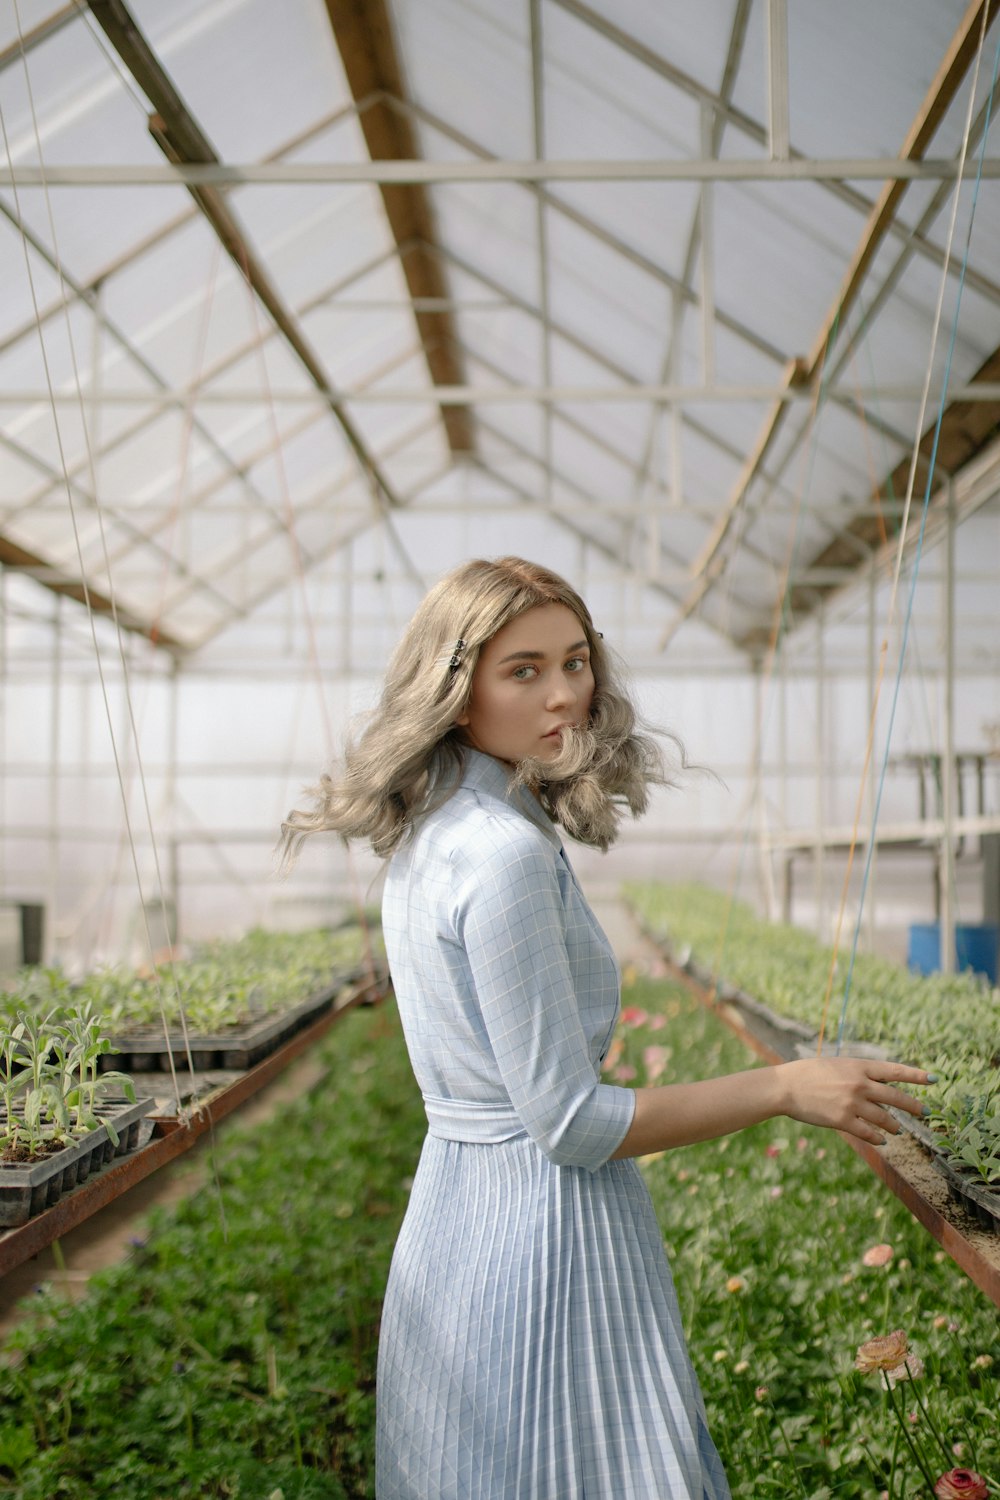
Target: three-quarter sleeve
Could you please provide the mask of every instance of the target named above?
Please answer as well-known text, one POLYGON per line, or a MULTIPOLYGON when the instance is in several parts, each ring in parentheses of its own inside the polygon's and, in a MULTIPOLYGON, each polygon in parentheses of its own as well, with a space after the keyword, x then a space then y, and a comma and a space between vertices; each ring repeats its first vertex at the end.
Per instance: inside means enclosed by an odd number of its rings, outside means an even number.
POLYGON ((474 852, 454 852, 455 888, 452 915, 455 937, 465 952, 484 1027, 511 1104, 530 1137, 553 1163, 597 1169, 615 1152, 631 1125, 635 1102, 632 1090, 600 1084, 581 1020, 567 953, 559 850, 526 820, 513 824, 496 820, 487 839, 477 840, 474 852))

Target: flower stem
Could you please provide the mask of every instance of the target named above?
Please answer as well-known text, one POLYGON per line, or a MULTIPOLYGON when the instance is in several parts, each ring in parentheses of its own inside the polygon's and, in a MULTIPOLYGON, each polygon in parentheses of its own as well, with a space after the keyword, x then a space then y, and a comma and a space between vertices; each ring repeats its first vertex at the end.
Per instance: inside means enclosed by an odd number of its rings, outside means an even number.
POLYGON ((921 1473, 927 1482, 931 1493, 933 1493, 935 1481, 919 1448, 912 1438, 907 1426, 905 1416, 897 1405, 892 1385, 886 1372, 883 1373, 888 1400, 898 1423, 900 1430, 921 1473))

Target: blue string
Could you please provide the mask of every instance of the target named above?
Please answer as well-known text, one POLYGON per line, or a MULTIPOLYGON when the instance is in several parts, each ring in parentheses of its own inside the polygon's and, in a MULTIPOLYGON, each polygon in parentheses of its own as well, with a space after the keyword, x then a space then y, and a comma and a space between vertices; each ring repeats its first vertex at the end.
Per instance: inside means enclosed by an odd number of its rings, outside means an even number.
MULTIPOLYGON (((982 176, 985 153, 1000 62, 1000 41, 998 41, 980 149, 948 351, 923 502, 920 526, 912 571, 883 757, 880 773, 848 969, 846 978, 835 1051, 840 1054, 860 935, 861 922, 876 843, 876 835, 900 690, 935 470, 937 454, 957 336, 959 314, 970 252, 972 231, 982 176)), ((958 181, 955 188, 958 193, 962 184, 958 181)))

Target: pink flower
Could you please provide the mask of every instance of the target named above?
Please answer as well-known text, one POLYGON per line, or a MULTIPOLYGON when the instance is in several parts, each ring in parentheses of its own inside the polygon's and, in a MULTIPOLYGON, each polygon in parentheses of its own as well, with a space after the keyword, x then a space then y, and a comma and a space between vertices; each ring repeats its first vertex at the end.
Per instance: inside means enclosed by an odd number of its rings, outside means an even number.
POLYGON ((648 1016, 646 1012, 639 1007, 632 1006, 622 1009, 620 1018, 622 1023, 629 1026, 639 1026, 645 1024, 648 1020, 648 1016))
POLYGON ((884 1267, 890 1263, 894 1255, 893 1247, 885 1242, 870 1247, 863 1253, 862 1262, 866 1267, 875 1268, 884 1267))
POLYGON ((935 1484, 934 1493, 938 1500, 987 1500, 988 1494, 987 1483, 981 1475, 968 1469, 955 1468, 942 1475, 935 1484))
POLYGON ((773 1143, 767 1146, 765 1150, 766 1156, 770 1158, 777 1158, 781 1153, 781 1148, 773 1143))
POLYGON ((656 1031, 666 1026, 666 1017, 662 1015, 654 1015, 648 1019, 648 1029, 652 1031, 656 1031))
POLYGON ((646 1047, 643 1052, 643 1063, 646 1070, 648 1084, 653 1084, 661 1077, 671 1056, 671 1049, 653 1044, 646 1047))
POLYGON ((770 1190, 770 1197, 774 1199, 781 1197, 784 1189, 779 1185, 775 1185, 770 1190))
POLYGON ((627 1063, 621 1063, 611 1071, 611 1075, 616 1081, 624 1083, 629 1082, 635 1079, 637 1075, 637 1071, 635 1067, 627 1063))

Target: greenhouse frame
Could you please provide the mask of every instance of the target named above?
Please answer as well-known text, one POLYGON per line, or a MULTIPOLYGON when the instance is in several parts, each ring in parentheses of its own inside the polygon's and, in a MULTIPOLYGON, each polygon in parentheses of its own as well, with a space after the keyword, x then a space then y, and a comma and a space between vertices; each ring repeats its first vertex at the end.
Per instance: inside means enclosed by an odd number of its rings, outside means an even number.
MULTIPOLYGON (((466 559, 522 556, 554 569, 579 589, 673 770, 610 853, 575 846, 572 865, 602 918, 622 918, 622 888, 698 887, 693 919, 625 898, 647 952, 770 1061, 783 1056, 778 997, 747 994, 740 922, 806 934, 830 972, 795 1023, 828 1048, 860 1040, 889 1050, 946 1037, 966 1002, 985 1032, 1000 1011, 1000 441, 1000 0, 282 0, 5 0, 0 17, 0 976, 11 989, 27 965, 76 985, 116 970, 160 974, 204 946, 362 924, 364 960, 286 1054, 302 1061, 340 1013, 371 1002, 388 984, 375 933, 383 863, 362 843, 310 838, 291 873, 278 869, 281 826, 367 722, 396 642, 431 585, 466 559), (866 1033, 865 963, 941 985, 927 1020, 866 1033)), ((911 1192, 906 1167, 861 1151, 961 1269, 980 1308, 1000 1300, 998 1232, 911 1192)), ((173 1076, 176 1135, 161 1129, 159 1165, 195 1144, 258 1086, 244 1083, 200 1119, 173 1076)), ((996 1052, 970 1085, 997 1127, 995 1186, 1000 1180, 996 1052)), ((63 1233, 55 1220, 24 1230, 22 1262, 63 1233)), ((0 1412, 0 1492, 13 1473, 0 1412)), ((215 1071, 264 1066, 213 1054, 215 1071)))

